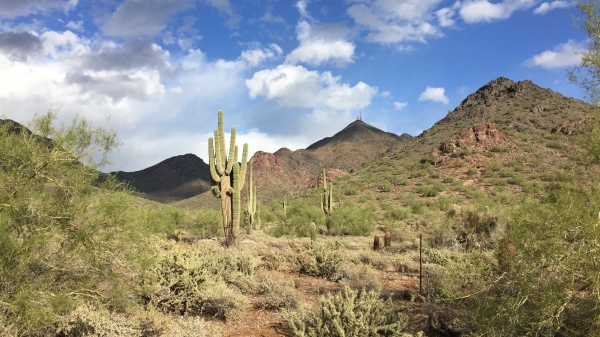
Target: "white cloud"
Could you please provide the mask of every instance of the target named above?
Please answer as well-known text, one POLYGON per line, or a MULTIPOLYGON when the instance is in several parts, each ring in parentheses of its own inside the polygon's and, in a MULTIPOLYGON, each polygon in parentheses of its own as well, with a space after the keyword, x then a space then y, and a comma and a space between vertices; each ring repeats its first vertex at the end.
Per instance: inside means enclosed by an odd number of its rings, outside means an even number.
MULTIPOLYGON (((60 32, 48 30, 38 36, 42 48, 24 61, 11 59, 7 53, 0 50, 0 108, 0 115, 21 122, 27 122, 37 113, 43 113, 49 108, 60 108, 59 122, 68 123, 78 113, 96 125, 114 129, 123 143, 122 149, 111 157, 115 164, 104 169, 133 171, 145 168, 172 156, 193 152, 206 159, 206 137, 216 126, 216 111, 223 109, 232 121, 236 112, 244 111, 247 98, 247 89, 244 80, 252 62, 241 54, 236 60, 221 60, 211 61, 199 50, 190 50, 183 58, 175 59, 166 51, 149 41, 134 41, 121 44, 109 41, 87 40, 70 31, 60 32), (209 125, 206 120, 215 121, 209 125)), ((294 145, 283 135, 275 139, 281 144, 294 145)), ((276 54, 278 49, 272 46, 268 50, 276 54)))
POLYGON ((525 65, 533 67, 534 66, 538 66, 547 69, 561 68, 563 67, 574 66, 580 64, 581 58, 581 53, 587 50, 582 43, 576 43, 570 39, 568 42, 558 45, 552 50, 548 50, 534 56, 525 61, 525 65))
POLYGON ((441 27, 448 27, 452 26, 456 23, 455 22, 452 18, 453 15, 454 17, 455 12, 453 9, 449 8, 443 8, 435 12, 441 27))
POLYGON ((394 106, 396 110, 401 110, 408 106, 408 103, 406 102, 394 102, 394 106))
POLYGON ((82 31, 83 29, 83 21, 79 21, 75 22, 73 21, 69 21, 66 25, 66 27, 76 31, 82 31))
POLYGON ((255 67, 260 64, 264 61, 271 58, 281 55, 282 50, 279 46, 275 44, 271 44, 269 49, 259 49, 261 48, 256 49, 246 50, 241 53, 240 59, 244 61, 251 67, 255 67))
POLYGON ((572 1, 565 1, 557 0, 559 1, 545 2, 543 3, 538 7, 534 10, 534 14, 539 14, 543 15, 552 10, 562 8, 568 8, 573 6, 576 4, 572 1))
POLYGON ((347 29, 338 26, 318 27, 312 27, 307 21, 300 21, 297 26, 297 36, 300 41, 300 45, 286 56, 286 62, 291 64, 304 63, 312 65, 317 65, 331 61, 337 65, 342 66, 353 61, 352 57, 354 53, 355 45, 341 37, 346 34, 347 29))
POLYGON ((289 108, 303 108, 345 110, 354 110, 363 108, 369 105, 373 96, 377 93, 378 89, 361 82, 352 87, 345 83, 340 83, 340 77, 335 77, 329 72, 318 73, 317 71, 311 71, 301 66, 284 64, 274 69, 266 69, 255 73, 252 78, 246 81, 250 97, 255 98, 259 96, 263 96, 268 99, 275 99, 282 105, 289 108))
POLYGON ((384 44, 394 44, 403 42, 414 41, 424 42, 429 38, 442 36, 441 31, 429 22, 433 19, 433 10, 442 0, 408 0, 400 2, 387 0, 374 0, 352 5, 348 8, 347 12, 354 20, 358 25, 368 30, 367 41, 384 44))
POLYGON ((430 101, 439 102, 445 104, 449 104, 449 100, 445 95, 445 89, 443 88, 436 88, 427 86, 426 90, 422 93, 421 93, 419 97, 419 101, 432 100, 430 101))
POLYGON ((496 3, 491 3, 487 0, 469 0, 458 4, 455 6, 459 8, 458 12, 463 20, 467 23, 490 22, 492 21, 506 19, 510 17, 514 11, 526 9, 535 5, 536 0, 506 0, 496 3))

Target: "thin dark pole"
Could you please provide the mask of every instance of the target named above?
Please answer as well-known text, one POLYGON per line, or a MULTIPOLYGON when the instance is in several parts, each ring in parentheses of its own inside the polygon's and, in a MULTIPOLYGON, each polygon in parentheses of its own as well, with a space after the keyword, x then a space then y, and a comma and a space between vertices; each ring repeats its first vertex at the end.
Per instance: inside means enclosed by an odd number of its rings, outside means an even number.
POLYGON ((422 234, 419 234, 419 247, 420 245, 419 254, 419 260, 420 264, 419 271, 419 293, 422 297, 422 234))

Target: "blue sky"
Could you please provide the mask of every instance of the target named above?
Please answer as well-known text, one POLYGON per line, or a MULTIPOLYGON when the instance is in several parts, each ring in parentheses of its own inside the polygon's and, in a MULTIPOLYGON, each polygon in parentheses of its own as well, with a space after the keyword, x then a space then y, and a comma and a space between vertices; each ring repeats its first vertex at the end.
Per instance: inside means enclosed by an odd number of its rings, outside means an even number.
POLYGON ((298 1, 272 0, 231 1, 226 0, 0 0, 0 114, 23 123, 50 109, 59 109, 59 120, 66 123, 78 114, 104 127, 114 129, 124 145, 111 156, 113 163, 102 170, 138 171, 175 155, 194 153, 207 161, 207 141, 216 127, 217 110, 224 110, 226 127, 237 126, 239 143, 248 142, 251 150, 273 152, 282 147, 301 149, 324 137, 333 135, 362 114, 363 121, 392 133, 418 135, 456 107, 468 95, 500 75, 516 81, 527 79, 568 96, 583 97, 577 87, 567 82, 566 71, 579 63, 580 53, 587 47, 586 34, 573 26, 579 13, 573 1, 507 0, 395 0, 298 1))

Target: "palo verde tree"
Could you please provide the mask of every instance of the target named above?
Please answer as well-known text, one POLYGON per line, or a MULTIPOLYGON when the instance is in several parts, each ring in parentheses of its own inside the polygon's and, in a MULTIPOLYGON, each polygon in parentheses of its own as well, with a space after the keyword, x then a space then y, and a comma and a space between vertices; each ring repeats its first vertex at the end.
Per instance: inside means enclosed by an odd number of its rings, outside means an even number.
POLYGON ((82 296, 89 298, 104 296, 95 288, 100 280, 106 280, 111 271, 110 264, 115 257, 115 250, 107 237, 124 226, 127 213, 128 195, 126 190, 121 190, 118 183, 109 177, 99 184, 97 169, 107 163, 107 154, 119 145, 114 132, 92 127, 85 119, 76 117, 70 125, 55 126, 57 114, 51 111, 44 115, 37 116, 26 126, 7 120, 0 120, 0 335, 12 334, 4 330, 2 326, 13 327, 15 335, 50 335, 55 317, 69 311, 75 301, 82 296))
POLYGON ((214 139, 209 137, 209 164, 212 181, 212 192, 214 196, 221 199, 221 207, 226 246, 232 246, 237 244, 241 214, 241 204, 240 193, 244 184, 247 166, 248 144, 244 144, 243 149, 241 166, 238 160, 238 148, 235 144, 236 138, 236 128, 232 126, 230 142, 229 157, 226 154, 223 111, 218 111, 218 127, 214 132, 214 139))

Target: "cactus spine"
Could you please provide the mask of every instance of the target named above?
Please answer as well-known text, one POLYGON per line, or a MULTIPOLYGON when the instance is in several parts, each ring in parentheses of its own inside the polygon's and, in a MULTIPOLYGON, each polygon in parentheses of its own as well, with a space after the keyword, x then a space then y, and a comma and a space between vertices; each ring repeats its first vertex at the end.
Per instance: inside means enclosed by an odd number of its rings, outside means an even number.
POLYGON ((248 198, 246 214, 247 214, 247 222, 250 229, 254 229, 256 227, 257 231, 260 227, 260 225, 257 221, 256 217, 257 213, 256 214, 257 205, 256 190, 256 186, 253 186, 253 172, 252 165, 250 162, 249 167, 249 172, 247 192, 247 196, 248 198))
POLYGON ((324 167, 323 172, 323 194, 321 198, 321 207, 325 215, 329 216, 332 212, 333 208, 333 200, 332 183, 329 184, 329 189, 327 188, 327 184, 326 171, 324 167))
POLYGON ((236 135, 236 128, 232 126, 230 142, 229 157, 226 152, 223 111, 218 111, 218 127, 214 132, 214 139, 209 137, 209 164, 211 177, 212 193, 216 197, 221 199, 221 206, 226 247, 232 246, 237 244, 237 239, 239 235, 240 211, 240 192, 244 184, 247 164, 248 148, 248 144, 243 145, 242 161, 240 166, 238 159, 238 146, 235 145, 236 135))

